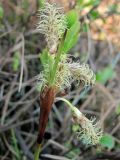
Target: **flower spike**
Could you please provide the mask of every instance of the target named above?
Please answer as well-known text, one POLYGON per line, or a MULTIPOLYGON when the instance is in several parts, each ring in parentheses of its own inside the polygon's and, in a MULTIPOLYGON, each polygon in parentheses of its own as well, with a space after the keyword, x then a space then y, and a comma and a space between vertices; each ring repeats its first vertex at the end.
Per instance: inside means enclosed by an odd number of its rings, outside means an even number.
POLYGON ((43 8, 40 9, 39 14, 39 18, 40 20, 37 26, 37 30, 41 33, 44 34, 47 42, 47 46, 49 49, 50 53, 52 53, 56 52, 59 41, 59 39, 61 39, 63 34, 64 34, 66 27, 67 29, 66 19, 65 15, 62 12, 62 8, 57 7, 56 4, 52 4, 46 3, 43 8))

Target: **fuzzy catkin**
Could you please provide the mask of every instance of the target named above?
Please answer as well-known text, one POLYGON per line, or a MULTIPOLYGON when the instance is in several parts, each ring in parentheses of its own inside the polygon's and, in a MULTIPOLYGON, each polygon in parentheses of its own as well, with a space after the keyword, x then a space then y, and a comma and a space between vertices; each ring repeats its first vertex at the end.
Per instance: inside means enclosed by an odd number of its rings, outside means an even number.
POLYGON ((65 15, 62 12, 62 8, 57 7, 56 4, 52 4, 46 3, 43 9, 42 7, 39 12, 39 22, 37 26, 37 30, 41 33, 45 35, 46 40, 47 44, 47 48, 48 47, 50 52, 52 53, 56 52, 59 41, 59 39, 61 39, 63 34, 64 34, 66 27, 67 29, 66 19, 65 15))
POLYGON ((69 64, 69 68, 71 72, 72 76, 74 80, 78 81, 78 83, 81 82, 86 86, 94 85, 95 83, 96 78, 94 72, 89 68, 88 64, 84 64, 74 63, 75 62, 69 64))
POLYGON ((85 114, 78 114, 81 113, 75 106, 73 109, 72 116, 73 114, 73 119, 76 125, 77 124, 79 127, 79 131, 78 129, 77 134, 78 138, 82 140, 84 144, 89 145, 94 145, 99 144, 100 139, 102 136, 102 132, 100 128, 98 123, 94 122, 97 120, 94 118, 91 120, 87 119, 84 115, 85 114))

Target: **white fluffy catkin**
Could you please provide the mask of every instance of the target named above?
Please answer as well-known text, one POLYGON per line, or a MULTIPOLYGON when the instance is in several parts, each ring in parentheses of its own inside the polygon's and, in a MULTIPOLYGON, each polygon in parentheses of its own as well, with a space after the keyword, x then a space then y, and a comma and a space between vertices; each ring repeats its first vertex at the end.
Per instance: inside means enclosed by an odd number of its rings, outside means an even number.
POLYGON ((65 15, 62 12, 62 8, 57 7, 56 4, 52 4, 46 3, 43 8, 42 7, 39 11, 39 21, 37 26, 37 30, 41 33, 44 34, 47 42, 47 47, 48 47, 50 52, 52 53, 56 52, 60 37, 61 38, 64 33, 66 28, 67 28, 66 19, 65 15))

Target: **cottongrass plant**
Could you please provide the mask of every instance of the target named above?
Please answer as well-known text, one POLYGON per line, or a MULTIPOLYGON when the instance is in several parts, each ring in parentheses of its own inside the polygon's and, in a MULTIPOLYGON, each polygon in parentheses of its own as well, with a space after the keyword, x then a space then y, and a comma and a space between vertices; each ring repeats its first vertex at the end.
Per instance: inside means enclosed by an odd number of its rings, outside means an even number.
MULTIPOLYGON (((62 97, 56 97, 57 93, 58 93, 67 88, 70 88, 72 83, 77 82, 77 85, 81 85, 82 82, 86 86, 93 86, 95 83, 95 75, 94 73, 87 64, 82 64, 78 62, 74 62, 65 52, 64 47, 64 41, 66 45, 66 36, 71 35, 70 44, 72 39, 72 38, 76 38, 79 33, 73 34, 74 29, 67 28, 67 21, 66 17, 63 13, 61 8, 54 4, 45 3, 43 7, 39 10, 39 21, 37 26, 37 30, 44 35, 47 43, 45 50, 41 53, 40 57, 43 68, 42 72, 38 75, 38 81, 37 85, 40 89, 40 110, 39 131, 37 140, 38 146, 35 152, 35 160, 38 160, 42 142, 49 115, 50 112, 55 99, 60 100, 66 103, 69 108, 70 108, 75 125, 76 123, 79 127, 79 130, 77 132, 78 138, 82 140, 84 144, 89 144, 94 145, 99 144, 99 140, 102 134, 98 125, 95 120, 91 120, 87 119, 85 115, 80 112, 76 107, 72 105, 69 101, 62 97), (70 29, 72 30, 70 34, 70 29)), ((75 24, 79 25, 79 20, 75 24)), ((80 28, 77 26, 78 30, 80 28)), ((75 25, 72 26, 75 27, 75 25)))

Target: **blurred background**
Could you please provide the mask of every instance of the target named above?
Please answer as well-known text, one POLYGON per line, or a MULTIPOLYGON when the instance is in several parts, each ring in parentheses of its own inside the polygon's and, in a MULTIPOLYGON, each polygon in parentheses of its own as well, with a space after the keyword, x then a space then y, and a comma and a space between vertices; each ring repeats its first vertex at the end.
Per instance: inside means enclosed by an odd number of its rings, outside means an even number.
MULTIPOLYGON (((71 56, 82 63, 87 62, 89 64, 96 74, 96 85, 91 89, 87 88, 77 87, 73 84, 71 90, 67 90, 68 94, 64 96, 68 99, 82 111, 88 118, 95 117, 100 120, 104 134, 99 146, 84 146, 76 137, 74 132, 77 128, 72 122, 69 109, 63 103, 57 102, 53 105, 46 131, 41 156, 41 160, 96 160, 103 159, 120 160, 120 0, 79 0, 79 9, 81 28, 80 38, 75 47, 70 52, 71 56)), ((38 129, 39 111, 39 93, 36 87, 36 76, 40 73, 41 67, 39 56, 46 44, 44 37, 36 32, 36 25, 38 21, 37 15, 41 5, 41 0, 0 0, 0 160, 33 160, 33 155, 35 147, 38 129), (21 78, 22 76, 23 78, 21 85, 21 92, 18 91, 21 78), (21 72, 23 66, 23 74, 21 72)), ((59 3, 59 5, 63 7, 65 13, 74 8, 77 0, 49 0, 50 3, 59 3)))

